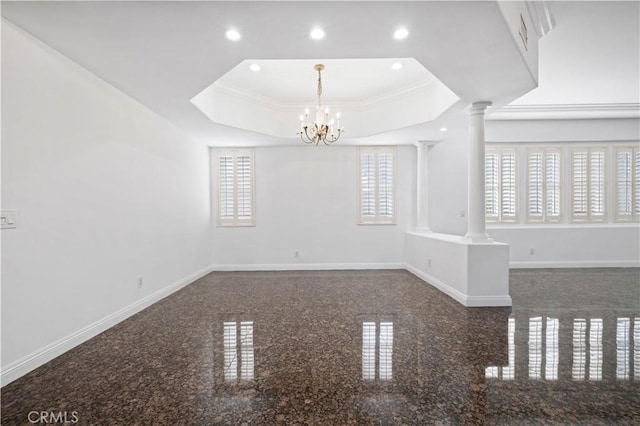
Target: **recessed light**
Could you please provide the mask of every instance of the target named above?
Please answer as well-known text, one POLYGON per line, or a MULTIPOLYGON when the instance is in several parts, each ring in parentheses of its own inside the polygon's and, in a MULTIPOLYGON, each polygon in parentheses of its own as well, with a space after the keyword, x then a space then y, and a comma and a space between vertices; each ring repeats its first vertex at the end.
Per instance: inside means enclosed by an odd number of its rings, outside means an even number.
POLYGON ((237 30, 233 29, 229 29, 225 34, 226 38, 233 41, 237 41, 240 40, 241 36, 239 32, 237 30))
POLYGON ((391 68, 394 70, 398 70, 402 68, 404 64, 397 62, 393 64, 392 64, 391 68))
POLYGON ((446 132, 448 129, 445 127, 441 127, 439 130, 442 132, 446 132))
POLYGON ((256 64, 251 64, 249 68, 251 69, 249 70, 256 72, 261 70, 261 69, 260 65, 256 64))
POLYGON ((399 40, 405 39, 409 34, 409 32, 406 28, 402 27, 400 28, 399 28, 394 32, 393 37, 394 39, 399 40))
POLYGON ((310 37, 315 40, 319 40, 324 38, 325 34, 325 32, 320 28, 314 28, 310 33, 310 37))

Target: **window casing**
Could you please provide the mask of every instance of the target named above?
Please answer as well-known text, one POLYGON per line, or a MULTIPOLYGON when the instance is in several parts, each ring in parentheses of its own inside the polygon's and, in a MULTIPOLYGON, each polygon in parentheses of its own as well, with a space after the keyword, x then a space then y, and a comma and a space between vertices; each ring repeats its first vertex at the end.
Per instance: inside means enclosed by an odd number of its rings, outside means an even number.
POLYGON ((358 224, 396 224, 395 209, 395 187, 396 153, 395 148, 381 147, 358 148, 358 224))
POLYGON ((516 151, 511 148, 487 148, 485 156, 485 217, 488 222, 517 222, 517 158, 516 151))
POLYGON ((253 149, 235 149, 231 150, 221 150, 217 152, 216 161, 218 168, 218 198, 217 221, 218 226, 253 226, 255 222, 254 160, 253 149))
POLYGON ((616 202, 615 200, 616 221, 624 222, 631 221, 638 221, 640 218, 640 149, 636 146, 627 146, 623 147, 616 147, 614 165, 616 171, 615 184, 616 202))
POLYGON ((571 150, 571 179, 572 183, 571 188, 571 205, 572 221, 577 222, 599 222, 606 221, 606 188, 607 184, 606 173, 606 148, 600 147, 576 147, 571 150))
POLYGON ((527 222, 561 222, 561 192, 562 160, 561 149, 556 148, 527 149, 527 161, 526 165, 527 169, 527 222))

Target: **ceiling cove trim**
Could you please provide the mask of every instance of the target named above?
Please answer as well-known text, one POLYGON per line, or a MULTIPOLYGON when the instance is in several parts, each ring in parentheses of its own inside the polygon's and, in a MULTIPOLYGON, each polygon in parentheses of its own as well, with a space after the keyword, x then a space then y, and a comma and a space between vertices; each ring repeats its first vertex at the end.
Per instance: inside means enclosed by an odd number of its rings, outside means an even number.
POLYGON ((534 28, 538 37, 541 38, 551 31, 555 26, 555 20, 550 8, 549 1, 545 0, 526 0, 526 6, 530 16, 534 24, 534 28))
POLYGON ((245 101, 251 102, 272 109, 280 109, 281 103, 276 102, 272 98, 265 96, 256 93, 233 85, 220 83, 221 82, 214 82, 212 86, 213 92, 221 94, 228 95, 240 98, 245 101))
MULTIPOLYGON (((577 145, 600 145, 600 146, 612 144, 617 145, 622 145, 637 144, 639 140, 629 139, 620 139, 616 138, 598 139, 572 138, 574 139, 547 139, 543 140, 539 139, 532 140, 528 139, 524 140, 507 139, 501 140, 486 140, 485 143, 492 146, 507 145, 526 145, 538 147, 544 147, 550 144, 577 145)), ((599 226, 604 225, 601 221, 592 223, 599 226)), ((509 224, 507 227, 511 228, 515 228, 509 224)))
POLYGON ((636 119, 640 118, 640 104, 636 103, 613 103, 611 104, 565 104, 543 105, 509 105, 502 108, 487 115, 487 120, 545 120, 588 119, 636 119))
MULTIPOLYGON (((424 82, 407 86, 372 97, 363 101, 353 101, 333 102, 329 100, 324 101, 333 108, 345 108, 351 110, 361 110, 393 102, 405 97, 415 96, 432 89, 440 82, 436 78, 431 78, 424 82)), ((213 92, 238 97, 245 101, 252 102, 261 106, 283 112, 299 111, 302 108, 308 107, 311 103, 293 102, 279 102, 269 97, 226 83, 215 82, 213 85, 213 92)))

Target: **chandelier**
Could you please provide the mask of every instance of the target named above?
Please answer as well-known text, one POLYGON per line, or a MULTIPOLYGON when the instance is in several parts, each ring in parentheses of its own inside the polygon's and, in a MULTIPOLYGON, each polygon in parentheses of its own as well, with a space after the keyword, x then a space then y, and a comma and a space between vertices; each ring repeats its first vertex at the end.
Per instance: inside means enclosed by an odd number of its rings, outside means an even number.
POLYGON ((323 109, 321 101, 322 88, 321 73, 324 68, 324 64, 316 64, 314 68, 318 73, 317 95, 318 99, 316 107, 315 120, 309 124, 309 109, 306 109, 304 115, 300 115, 300 130, 298 133, 304 143, 316 145, 321 141, 326 145, 331 144, 339 139, 344 129, 340 127, 340 113, 337 113, 335 119, 329 116, 329 108, 323 109))

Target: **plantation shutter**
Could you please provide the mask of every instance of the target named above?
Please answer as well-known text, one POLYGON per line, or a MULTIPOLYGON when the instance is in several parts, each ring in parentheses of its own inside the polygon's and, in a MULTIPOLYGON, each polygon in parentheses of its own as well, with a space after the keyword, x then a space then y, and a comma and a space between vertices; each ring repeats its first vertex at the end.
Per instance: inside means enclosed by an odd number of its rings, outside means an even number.
POLYGON ((527 218, 529 222, 556 221, 560 221, 560 179, 561 173, 560 169, 561 161, 560 150, 555 148, 528 149, 527 158, 527 218))
POLYGON ((605 212, 605 155, 604 151, 590 150, 589 167, 589 199, 590 207, 589 211, 591 220, 604 218, 605 212))
POLYGON ((375 190, 376 192, 375 153, 362 153, 360 159, 361 173, 360 171, 361 184, 360 188, 361 194, 360 200, 361 210, 361 218, 367 220, 367 219, 374 220, 376 215, 375 190))
POLYGON ((223 221, 233 220, 234 216, 234 176, 233 157, 229 155, 220 155, 218 160, 219 164, 219 219, 223 221))
POLYGON ((251 220, 252 214, 252 204, 253 200, 252 193, 252 184, 253 180, 252 175, 251 159, 249 155, 246 154, 242 155, 238 155, 237 160, 237 209, 238 221, 246 221, 251 220))
POLYGON ((634 156, 634 183, 633 187, 634 191, 634 212, 636 220, 640 219, 640 149, 635 147, 634 156))
POLYGON ((621 221, 627 221, 638 220, 640 217, 640 150, 636 147, 618 147, 616 150, 616 160, 615 164, 616 170, 616 220, 621 221))
POLYGON ((395 164, 395 150, 391 148, 359 148, 359 177, 360 181, 359 188, 359 224, 388 224, 395 223, 395 192, 394 188, 395 164))
POLYGON ((575 221, 602 221, 606 219, 605 166, 606 157, 604 148, 574 148, 572 152, 572 219, 575 221))
POLYGON ((388 152, 386 153, 379 153, 378 158, 379 181, 378 186, 378 198, 379 216, 385 220, 391 221, 393 218, 394 205, 393 188, 393 176, 394 172, 393 167, 393 155, 388 152))
POLYGON ((515 152, 510 151, 501 153, 501 181, 502 185, 501 194, 501 221, 516 221, 516 157, 515 152))
POLYGON ((487 221, 500 222, 512 222, 516 221, 517 189, 516 172, 516 155, 514 150, 510 149, 489 149, 485 156, 485 216, 487 221))
POLYGON ((254 225, 254 187, 253 164, 253 150, 229 150, 218 152, 218 164, 219 170, 218 191, 219 195, 218 204, 218 226, 225 226, 254 225))
POLYGON ((550 221, 559 221, 560 219, 561 206, 560 202, 561 182, 561 159, 560 150, 556 149, 548 149, 545 154, 546 165, 545 169, 546 173, 545 186, 545 200, 546 204, 545 209, 546 219, 550 221))
POLYGON ((527 168, 528 166, 528 216, 529 220, 544 220, 543 193, 543 152, 530 152, 528 155, 527 168))
POLYGON ((585 149, 584 151, 574 151, 572 157, 573 165, 572 167, 573 175, 572 179, 573 203, 572 211, 574 220, 579 219, 588 220, 588 175, 587 171, 588 163, 588 153, 585 149))
POLYGON ((498 153, 487 153, 485 156, 485 216, 487 221, 498 221, 499 217, 499 170, 498 153))

